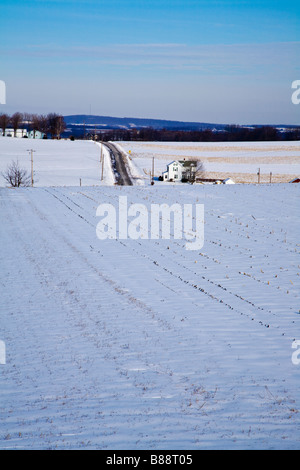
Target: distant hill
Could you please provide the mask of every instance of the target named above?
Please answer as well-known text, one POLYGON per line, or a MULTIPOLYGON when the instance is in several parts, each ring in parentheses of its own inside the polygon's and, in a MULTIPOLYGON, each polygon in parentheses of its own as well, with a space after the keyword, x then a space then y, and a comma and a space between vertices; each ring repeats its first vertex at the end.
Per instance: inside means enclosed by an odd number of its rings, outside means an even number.
MULTIPOLYGON (((68 115, 64 117, 67 128, 62 137, 69 137, 72 135, 77 138, 94 134, 95 129, 97 133, 101 132, 117 130, 128 131, 151 128, 157 131, 200 131, 211 130, 218 141, 226 134, 228 138, 228 130, 232 127, 234 133, 234 128, 249 130, 253 130, 269 126, 259 125, 249 125, 233 126, 226 124, 222 124, 198 122, 188 122, 167 120, 155 119, 139 118, 123 117, 125 118, 116 117, 88 115, 68 115)), ((299 129, 299 126, 283 125, 269 125, 277 130, 278 133, 283 135, 294 129, 299 129)), ((251 137, 255 140, 262 138, 254 135, 251 137)), ((298 139, 298 134, 293 140, 298 139)), ((242 139, 249 138, 244 136, 242 139)))
POLYGON ((84 128, 85 126, 88 131, 96 127, 97 130, 120 129, 124 129, 126 130, 146 128, 150 127, 154 129, 183 130, 201 130, 208 129, 223 130, 226 125, 207 123, 173 121, 167 120, 135 118, 125 117, 124 118, 103 116, 83 115, 69 115, 64 117, 67 127, 71 130, 78 130, 84 128))

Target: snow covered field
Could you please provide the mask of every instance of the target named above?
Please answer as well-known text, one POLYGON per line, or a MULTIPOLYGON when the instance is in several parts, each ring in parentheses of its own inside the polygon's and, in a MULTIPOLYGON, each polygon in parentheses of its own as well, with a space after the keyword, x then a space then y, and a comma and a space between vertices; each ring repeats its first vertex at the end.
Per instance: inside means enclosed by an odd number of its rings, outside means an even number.
POLYGON ((104 164, 103 169, 103 180, 101 181, 102 174, 101 153, 101 145, 90 141, 81 141, 47 140, 4 138, 0 136, 0 187, 7 185, 2 175, 13 161, 18 161, 21 168, 25 169, 30 176, 31 170, 31 156, 28 150, 34 149, 33 157, 34 163, 34 186, 38 187, 61 186, 79 186, 81 181, 82 186, 105 185, 111 185, 115 183, 108 151, 103 147, 104 164))
MULTIPOLYGON (((127 154, 129 170, 133 178, 134 185, 149 184, 153 157, 155 158, 155 174, 158 178, 166 169, 166 165, 175 159, 200 159, 204 164, 206 177, 222 179, 232 177, 236 183, 258 183, 257 172, 260 167, 261 174, 261 182, 269 182, 272 171, 272 182, 288 182, 295 178, 300 176, 300 142, 256 142, 234 143, 181 143, 159 142, 122 142, 114 144, 127 154)), ((100 162, 101 154, 101 145, 90 141, 62 141, 4 138, 0 136, 0 186, 5 187, 6 183, 2 175, 13 160, 18 162, 30 175, 31 169, 31 162, 28 150, 33 149, 34 167, 34 186, 39 187, 62 186, 79 186, 81 180, 82 186, 114 185, 115 181, 107 149, 103 148, 104 162, 103 181, 101 181, 102 167, 100 162)))
POLYGON ((300 366, 292 363, 293 341, 300 340, 299 289, 300 285, 299 236, 299 185, 256 186, 176 186, 92 187, 0 189, 0 264, 1 268, 0 339, 6 346, 6 365, 0 365, 0 449, 300 449, 300 366), (205 205, 205 244, 201 252, 185 250, 185 240, 98 240, 96 233, 96 209, 100 203, 118 204, 119 195, 127 195, 129 204, 139 202, 149 207, 151 203, 197 203, 205 205))
POLYGON ((224 179, 231 176, 238 182, 257 182, 257 172, 260 167, 263 182, 269 182, 271 171, 273 182, 288 182, 300 175, 300 142, 255 142, 193 143, 171 142, 122 142, 121 144, 125 151, 130 152, 133 161, 144 177, 149 178, 144 174, 152 169, 152 158, 155 157, 155 173, 157 177, 166 169, 166 165, 174 160, 181 159, 198 159, 204 163, 207 177, 224 179))

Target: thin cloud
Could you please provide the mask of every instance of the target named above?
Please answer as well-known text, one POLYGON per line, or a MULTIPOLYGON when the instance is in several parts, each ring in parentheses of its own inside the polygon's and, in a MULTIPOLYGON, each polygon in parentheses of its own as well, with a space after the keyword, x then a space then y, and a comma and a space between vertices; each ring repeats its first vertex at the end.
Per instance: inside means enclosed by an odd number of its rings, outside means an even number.
POLYGON ((154 67, 160 69, 173 69, 191 71, 203 70, 207 73, 221 72, 228 73, 255 73, 259 71, 266 73, 286 73, 287 69, 292 70, 300 55, 300 42, 287 43, 252 44, 214 45, 160 44, 113 44, 93 47, 81 46, 64 47, 52 45, 45 46, 33 45, 27 47, 0 51, 0 55, 13 55, 14 59, 18 57, 23 58, 27 57, 46 60, 53 60, 57 62, 80 64, 110 65, 122 67, 154 67))

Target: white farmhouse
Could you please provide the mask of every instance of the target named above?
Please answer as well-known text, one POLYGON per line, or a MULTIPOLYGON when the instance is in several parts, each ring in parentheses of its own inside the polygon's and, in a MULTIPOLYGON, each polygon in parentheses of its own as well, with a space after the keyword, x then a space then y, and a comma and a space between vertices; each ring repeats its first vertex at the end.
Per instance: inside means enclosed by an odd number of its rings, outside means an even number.
POLYGON ((191 161, 181 160, 183 161, 173 161, 167 165, 167 171, 162 173, 163 181, 175 181, 173 182, 182 181, 189 181, 194 180, 197 169, 197 162, 191 161))
POLYGON ((163 172, 163 180, 166 181, 181 181, 182 177, 182 168, 183 168, 182 164, 178 161, 173 161, 167 165, 167 171, 163 172))

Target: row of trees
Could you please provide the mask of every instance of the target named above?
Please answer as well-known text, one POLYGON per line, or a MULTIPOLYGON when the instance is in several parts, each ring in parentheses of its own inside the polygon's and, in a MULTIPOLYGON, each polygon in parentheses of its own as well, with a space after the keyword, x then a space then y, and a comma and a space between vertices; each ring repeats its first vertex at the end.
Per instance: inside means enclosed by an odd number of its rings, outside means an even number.
POLYGON ((300 140, 300 128, 288 130, 284 132, 279 132, 276 128, 269 126, 250 128, 235 126, 226 126, 223 131, 213 131, 209 129, 194 131, 171 130, 163 129, 159 130, 151 128, 146 128, 139 130, 135 129, 131 130, 110 130, 100 134, 103 141, 140 141, 193 142, 216 142, 249 141, 285 141, 300 140))
POLYGON ((63 116, 55 113, 50 113, 46 115, 42 115, 25 113, 16 112, 11 116, 4 113, 0 114, 0 128, 2 132, 2 135, 5 135, 6 129, 12 128, 16 137, 17 129, 26 129, 29 131, 33 131, 35 138, 35 133, 38 131, 42 133, 46 136, 50 135, 52 139, 60 139, 61 135, 66 129, 66 125, 63 116))

